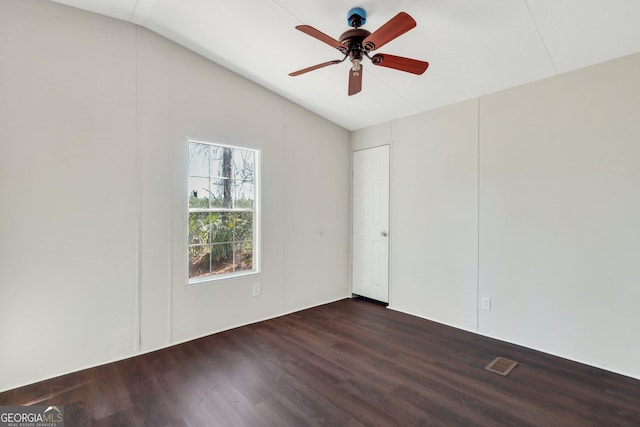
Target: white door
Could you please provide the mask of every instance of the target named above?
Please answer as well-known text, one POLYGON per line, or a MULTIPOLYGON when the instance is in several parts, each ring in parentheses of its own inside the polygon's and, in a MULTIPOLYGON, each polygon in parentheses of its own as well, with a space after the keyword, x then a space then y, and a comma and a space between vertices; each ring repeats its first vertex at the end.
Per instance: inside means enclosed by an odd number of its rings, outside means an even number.
POLYGON ((388 275, 389 241, 389 145, 353 152, 353 240, 352 293, 383 302, 389 302, 388 275))

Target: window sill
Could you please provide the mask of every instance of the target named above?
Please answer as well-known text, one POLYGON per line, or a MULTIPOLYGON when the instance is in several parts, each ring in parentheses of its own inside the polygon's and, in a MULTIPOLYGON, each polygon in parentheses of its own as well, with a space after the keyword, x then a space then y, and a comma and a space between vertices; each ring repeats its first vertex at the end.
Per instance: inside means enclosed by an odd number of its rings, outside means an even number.
POLYGON ((231 273, 222 275, 214 276, 208 276, 206 277, 189 279, 186 286, 200 286, 208 284, 213 282, 217 282, 250 276, 256 275, 260 273, 259 271, 246 271, 248 272, 231 273))

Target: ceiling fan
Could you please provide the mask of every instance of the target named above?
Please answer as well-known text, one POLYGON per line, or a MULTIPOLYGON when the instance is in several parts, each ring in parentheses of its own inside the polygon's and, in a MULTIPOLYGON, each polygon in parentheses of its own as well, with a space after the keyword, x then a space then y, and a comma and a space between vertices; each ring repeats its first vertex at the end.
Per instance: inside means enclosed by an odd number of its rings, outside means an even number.
POLYGON ((366 22, 366 13, 364 9, 356 7, 349 10, 347 19, 349 26, 353 28, 344 32, 337 40, 308 25, 300 25, 295 28, 335 48, 345 56, 341 59, 329 61, 299 70, 288 74, 292 76, 297 76, 320 68, 344 62, 348 57, 352 64, 349 74, 348 96, 353 95, 361 91, 363 70, 362 61, 365 56, 370 59, 373 65, 385 67, 420 75, 424 73, 429 66, 428 62, 409 58, 380 53, 370 56, 370 52, 379 48, 415 27, 417 25, 415 20, 405 12, 401 12, 392 18, 373 33, 361 28, 366 22))

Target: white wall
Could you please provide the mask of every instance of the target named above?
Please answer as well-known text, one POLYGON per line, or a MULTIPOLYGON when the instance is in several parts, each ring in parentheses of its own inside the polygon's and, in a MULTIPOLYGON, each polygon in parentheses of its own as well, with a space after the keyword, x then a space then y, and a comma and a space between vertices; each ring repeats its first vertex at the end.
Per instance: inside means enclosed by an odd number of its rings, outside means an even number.
POLYGON ((482 98, 480 102, 480 295, 492 297, 493 311, 480 311, 479 331, 487 334, 640 378, 640 191, 640 54, 482 98))
POLYGON ((150 32, 130 24, 44 1, 4 0, 0 4, 0 184, 2 199, 0 218, 0 390, 10 388, 299 309, 346 297, 349 293, 349 133, 271 93, 150 32), (186 211, 185 146, 187 137, 236 144, 262 150, 262 273, 198 286, 186 285, 186 211), (262 296, 250 297, 252 283, 262 283, 262 296))
POLYGON ((397 287, 392 285, 390 291, 392 307, 411 313, 428 312, 429 316, 444 323, 466 329, 473 329, 476 323, 477 241, 477 101, 470 101, 394 122, 393 131, 391 210, 392 227, 391 254, 392 282, 403 285, 397 287))
POLYGON ((640 311, 638 307, 640 299, 640 143, 640 55, 635 55, 426 113, 352 133, 353 150, 388 142, 392 144, 391 187, 392 246, 389 307, 614 371, 640 379, 640 311), (481 297, 492 298, 492 311, 478 310, 481 297))

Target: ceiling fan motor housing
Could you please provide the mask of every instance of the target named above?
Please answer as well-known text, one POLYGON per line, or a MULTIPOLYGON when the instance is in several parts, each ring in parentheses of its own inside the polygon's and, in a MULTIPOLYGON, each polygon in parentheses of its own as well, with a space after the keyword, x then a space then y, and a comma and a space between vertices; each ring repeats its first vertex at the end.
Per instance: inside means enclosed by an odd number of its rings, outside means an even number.
POLYGON ((347 22, 350 27, 358 28, 362 26, 366 23, 366 11, 359 7, 355 7, 350 9, 347 15, 347 22))
POLYGON ((362 41, 371 34, 370 32, 364 29, 356 28, 358 29, 352 29, 345 32, 340 36, 339 41, 350 47, 348 52, 350 60, 353 61, 354 59, 361 60, 363 56, 364 51, 363 50, 362 41))

